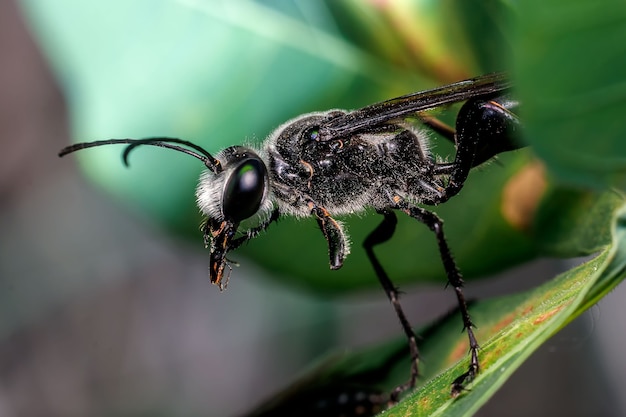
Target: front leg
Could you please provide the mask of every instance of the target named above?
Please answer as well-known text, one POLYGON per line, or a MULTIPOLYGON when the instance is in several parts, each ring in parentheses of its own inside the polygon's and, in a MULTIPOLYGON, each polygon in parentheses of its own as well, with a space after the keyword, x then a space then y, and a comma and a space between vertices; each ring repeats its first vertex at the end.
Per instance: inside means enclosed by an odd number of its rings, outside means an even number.
POLYGON ((347 237, 340 222, 331 217, 326 209, 316 204, 312 201, 308 201, 307 204, 311 211, 311 214, 315 216, 319 227, 327 241, 328 245, 330 269, 335 270, 341 268, 345 258, 349 253, 349 246, 347 237))
POLYGON ((238 225, 227 220, 221 221, 206 219, 201 225, 205 247, 210 247, 210 265, 209 274, 211 282, 219 286, 221 290, 225 289, 229 280, 232 262, 226 257, 229 252, 236 249, 244 243, 257 236, 269 226, 273 222, 279 218, 280 213, 278 209, 275 209, 268 218, 262 221, 259 226, 250 229, 242 236, 234 238, 237 231, 238 225), (224 273, 226 266, 229 271, 224 283, 222 283, 224 273))

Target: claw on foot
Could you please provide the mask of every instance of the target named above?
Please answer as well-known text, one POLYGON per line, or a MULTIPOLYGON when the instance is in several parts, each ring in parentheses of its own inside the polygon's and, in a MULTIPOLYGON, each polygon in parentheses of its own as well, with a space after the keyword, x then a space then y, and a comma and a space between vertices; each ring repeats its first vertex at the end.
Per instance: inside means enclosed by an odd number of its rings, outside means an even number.
POLYGON ((451 387, 451 396, 454 398, 458 397, 461 393, 465 391, 469 391, 466 387, 467 384, 472 382, 476 376, 478 372, 478 367, 473 364, 471 364, 467 372, 464 373, 458 377, 452 382, 451 387))

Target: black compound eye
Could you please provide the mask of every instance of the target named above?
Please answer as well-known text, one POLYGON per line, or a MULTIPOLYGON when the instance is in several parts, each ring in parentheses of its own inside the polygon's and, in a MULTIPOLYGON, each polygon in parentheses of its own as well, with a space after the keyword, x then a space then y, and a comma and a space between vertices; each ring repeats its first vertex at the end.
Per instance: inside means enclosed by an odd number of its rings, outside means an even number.
POLYGON ((230 175, 225 186, 223 200, 223 213, 226 218, 236 222, 239 222, 250 217, 256 213, 260 207, 265 191, 267 172, 265 165, 260 159, 251 158, 240 163, 233 171, 230 175))

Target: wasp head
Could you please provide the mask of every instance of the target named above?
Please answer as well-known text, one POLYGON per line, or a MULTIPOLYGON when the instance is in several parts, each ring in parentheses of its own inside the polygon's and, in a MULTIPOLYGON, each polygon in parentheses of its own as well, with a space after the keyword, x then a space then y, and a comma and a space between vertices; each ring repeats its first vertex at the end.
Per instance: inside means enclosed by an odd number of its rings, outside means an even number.
POLYGON ((237 239, 236 234, 242 221, 269 210, 272 204, 269 200, 269 177, 267 168, 261 157, 251 148, 240 146, 235 146, 224 149, 216 157, 220 162, 221 170, 207 170, 202 173, 196 192, 197 203, 200 210, 206 217, 203 229, 205 237, 205 244, 210 247, 210 281, 223 289, 222 281, 228 261, 226 257, 229 251, 233 250, 241 244, 241 240, 237 239))

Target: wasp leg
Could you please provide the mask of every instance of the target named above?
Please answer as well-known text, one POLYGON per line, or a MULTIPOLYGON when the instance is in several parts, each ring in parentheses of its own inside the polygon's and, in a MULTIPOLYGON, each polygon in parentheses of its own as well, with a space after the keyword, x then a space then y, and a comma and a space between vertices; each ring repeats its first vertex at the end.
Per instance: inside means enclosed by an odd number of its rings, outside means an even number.
POLYGON ((204 247, 207 248, 210 246, 211 239, 211 235, 209 222, 207 218, 205 218, 202 222, 200 228, 203 234, 203 237, 204 247))
POLYGON ((471 319, 462 288, 463 284, 462 276, 454 260, 444 235, 443 228, 443 221, 434 213, 419 207, 409 205, 405 200, 399 200, 394 208, 402 211, 411 217, 423 223, 435 234, 437 241, 442 262, 447 275, 449 285, 452 286, 455 292, 463 323, 463 328, 467 333, 469 342, 470 362, 467 372, 456 378, 452 383, 451 394, 454 398, 464 390, 465 384, 471 382, 479 371, 480 367, 478 359, 478 352, 479 346, 473 331, 474 324, 471 319))
POLYGON ((327 210, 319 206, 312 202, 308 202, 312 213, 316 218, 319 227, 328 243, 330 269, 335 270, 341 268, 345 258, 349 251, 348 242, 342 226, 338 221, 331 217, 327 210))
POLYGON ((394 233, 397 222, 397 218, 394 212, 388 209, 377 210, 384 218, 377 228, 368 235, 364 241, 363 246, 378 278, 382 286, 394 308, 407 338, 408 339, 411 359, 411 369, 410 378, 408 382, 395 388, 390 395, 390 403, 396 403, 399 397, 404 391, 414 388, 418 375, 418 370, 419 356, 416 337, 400 305, 398 289, 394 285, 384 270, 373 251, 373 247, 389 240, 394 233))

